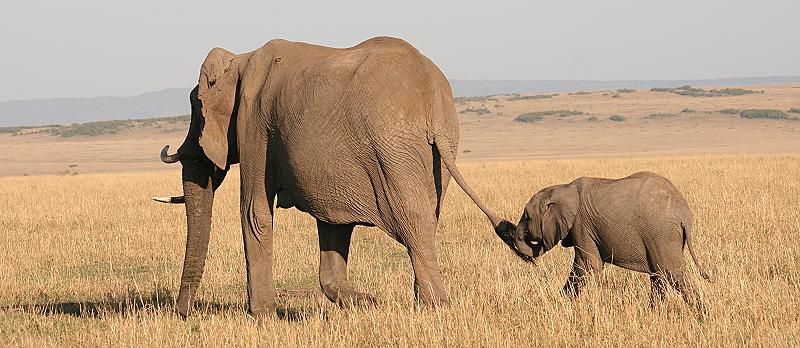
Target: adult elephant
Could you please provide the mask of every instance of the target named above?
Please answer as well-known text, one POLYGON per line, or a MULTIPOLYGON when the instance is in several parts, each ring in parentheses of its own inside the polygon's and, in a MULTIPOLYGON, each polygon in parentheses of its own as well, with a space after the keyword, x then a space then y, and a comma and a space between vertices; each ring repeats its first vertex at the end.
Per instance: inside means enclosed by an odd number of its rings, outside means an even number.
POLYGON ((350 48, 340 49, 274 39, 255 51, 237 55, 220 48, 213 48, 201 66, 198 86, 190 93, 191 121, 186 139, 176 153, 170 156, 166 145, 160 155, 165 163, 181 162, 184 196, 156 200, 186 204, 188 234, 177 310, 185 317, 202 275, 208 245, 214 193, 232 164, 240 163, 241 187, 241 218, 247 270, 249 312, 255 316, 274 314, 276 293, 273 282, 273 207, 296 207, 317 219, 320 250, 320 285, 326 297, 342 306, 372 299, 369 295, 355 291, 348 282, 346 272, 351 235, 355 225, 378 226, 406 247, 413 266, 415 298, 424 303, 448 303, 436 257, 435 232, 443 198, 451 175, 496 227, 503 222, 475 196, 454 164, 459 133, 450 84, 438 68, 411 45, 397 38, 376 37, 350 48))

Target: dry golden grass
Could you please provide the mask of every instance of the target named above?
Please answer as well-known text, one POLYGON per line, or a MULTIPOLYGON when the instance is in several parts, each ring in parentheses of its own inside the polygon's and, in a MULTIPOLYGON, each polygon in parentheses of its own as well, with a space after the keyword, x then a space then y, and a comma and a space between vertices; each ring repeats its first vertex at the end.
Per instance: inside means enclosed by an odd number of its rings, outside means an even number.
POLYGON ((183 207, 152 203, 148 197, 180 191, 178 172, 0 178, 0 345, 163 346, 204 345, 321 346, 518 346, 566 345, 573 346, 791 346, 800 343, 800 249, 797 245, 800 227, 800 155, 791 154, 461 163, 462 171, 481 196, 502 215, 516 220, 526 200, 542 186, 566 182, 581 175, 617 177, 648 169, 669 177, 682 191, 692 207, 697 221, 694 236, 696 251, 716 281, 705 284, 695 275, 711 314, 701 322, 672 290, 663 306, 652 311, 648 306, 648 280, 645 275, 607 266, 601 286, 594 285, 576 302, 559 293, 571 263, 571 250, 557 248, 542 257, 539 267, 521 262, 495 237, 485 218, 453 182, 448 194, 437 236, 440 262, 452 303, 448 309, 413 308, 411 265, 402 247, 377 229, 358 228, 354 235, 349 278, 357 289, 368 291, 381 299, 379 306, 342 311, 322 297, 317 284, 318 251, 313 219, 294 210, 279 210, 276 218, 274 270, 280 294, 278 319, 259 326, 245 315, 245 274, 238 211, 238 181, 235 173, 219 191, 215 207, 210 253, 195 312, 184 322, 171 312, 183 257, 185 220, 183 207))

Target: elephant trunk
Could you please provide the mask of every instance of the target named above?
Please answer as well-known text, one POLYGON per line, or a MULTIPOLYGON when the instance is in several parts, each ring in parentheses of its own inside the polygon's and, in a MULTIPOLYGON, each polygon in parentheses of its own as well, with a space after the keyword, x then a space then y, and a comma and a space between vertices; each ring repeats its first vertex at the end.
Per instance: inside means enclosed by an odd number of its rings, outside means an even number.
POLYGON ((527 262, 535 263, 535 257, 540 256, 532 248, 525 243, 524 238, 520 238, 519 227, 510 222, 503 220, 495 229, 496 233, 507 246, 520 258, 527 262))
POLYGON ((213 169, 206 166, 184 166, 182 174, 183 186, 187 219, 187 237, 184 262, 177 305, 178 312, 182 317, 186 317, 191 302, 199 285, 202 276, 207 253, 210 233, 213 202, 214 196, 214 187, 212 180, 213 169))

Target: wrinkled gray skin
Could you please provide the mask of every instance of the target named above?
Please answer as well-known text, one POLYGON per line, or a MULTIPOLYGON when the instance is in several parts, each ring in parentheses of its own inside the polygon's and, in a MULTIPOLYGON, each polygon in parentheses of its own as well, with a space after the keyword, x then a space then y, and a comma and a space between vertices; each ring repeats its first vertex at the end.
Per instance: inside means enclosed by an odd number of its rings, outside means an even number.
POLYGON ((686 302, 704 312, 703 304, 695 287, 687 276, 687 267, 683 249, 686 244, 704 279, 710 279, 699 264, 692 248, 691 235, 693 220, 690 208, 678 190, 671 182, 655 173, 640 172, 621 179, 609 179, 581 177, 568 184, 548 187, 536 193, 526 205, 516 229, 507 225, 505 230, 498 230, 498 234, 523 260, 532 261, 561 242, 563 247, 576 247, 573 268, 564 287, 566 294, 577 296, 585 284, 587 275, 598 273, 607 262, 630 270, 651 274, 651 306, 657 300, 662 301, 667 282, 679 291, 686 302))
POLYGON ((237 55, 219 48, 213 49, 202 64, 198 86, 191 93, 192 118, 187 137, 175 155, 168 155, 166 146, 161 156, 164 163, 182 162, 184 196, 157 200, 173 203, 185 203, 188 228, 185 258, 177 307, 179 313, 185 317, 202 275, 208 246, 214 193, 232 164, 239 163, 241 179, 241 221, 246 260, 249 313, 257 317, 275 314, 275 289, 273 281, 273 207, 286 208, 294 207, 316 217, 319 236, 321 289, 330 300, 341 305, 373 301, 372 296, 353 290, 346 277, 351 234, 355 225, 378 226, 407 248, 414 272, 414 294, 421 303, 447 304, 436 255, 435 233, 443 197, 451 175, 497 227, 502 221, 480 202, 462 178, 454 163, 458 138, 457 116, 448 81, 435 65, 404 40, 379 36, 351 48, 339 49, 274 39, 255 51, 237 55))

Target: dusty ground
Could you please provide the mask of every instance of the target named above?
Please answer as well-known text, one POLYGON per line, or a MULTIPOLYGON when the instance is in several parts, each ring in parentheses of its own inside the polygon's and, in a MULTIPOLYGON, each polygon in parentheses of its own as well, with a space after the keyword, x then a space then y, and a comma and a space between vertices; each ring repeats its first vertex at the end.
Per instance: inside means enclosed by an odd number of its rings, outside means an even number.
MULTIPOLYGON (((733 153, 780 153, 800 151, 800 121, 744 119, 738 116, 719 113, 722 109, 767 108, 785 110, 800 107, 800 85, 779 86, 749 86, 744 88, 765 92, 740 96, 708 97, 681 96, 673 93, 642 90, 631 93, 597 92, 589 94, 562 94, 545 99, 509 101, 507 96, 498 96, 483 100, 460 103, 456 106, 462 111, 468 108, 485 108, 491 113, 479 115, 473 112, 460 113, 461 139, 459 161, 610 156, 619 157, 663 155, 733 153), (512 121, 520 113, 548 110, 580 110, 584 115, 564 117, 549 116, 540 122, 529 124, 512 121), (623 115, 627 120, 618 123, 607 118, 611 115, 623 115), (652 119, 647 116, 656 113, 674 115, 652 119), (681 112, 690 108, 695 112, 681 112), (595 116, 597 121, 586 121, 595 116)), ((149 170, 164 170, 170 168, 158 161, 158 152, 164 144, 180 145, 186 131, 182 130, 167 132, 159 128, 139 129, 118 134, 84 138, 63 138, 39 135, 0 135, 0 176, 103 172, 127 172, 149 170)))
POLYGON ((741 96, 705 97, 681 96, 673 93, 644 90, 628 93, 561 94, 547 99, 508 101, 508 97, 498 96, 495 100, 473 101, 459 105, 459 110, 485 108, 492 113, 479 115, 473 112, 461 113, 461 151, 459 155, 462 160, 552 158, 599 156, 635 156, 681 154, 742 153, 766 153, 800 151, 800 121, 742 119, 737 115, 718 113, 724 109, 781 109, 800 108, 800 86, 756 86, 744 88, 765 92, 741 96), (523 124, 512 120, 526 111, 575 110, 586 114, 566 117, 553 116, 533 124, 523 124), (608 119, 612 115, 625 116, 626 121, 616 122, 608 119), (672 114, 648 119, 651 114, 672 114), (597 122, 587 121, 591 117, 597 117, 597 122), (690 108, 695 112, 681 112, 690 108))

